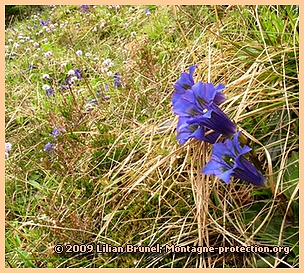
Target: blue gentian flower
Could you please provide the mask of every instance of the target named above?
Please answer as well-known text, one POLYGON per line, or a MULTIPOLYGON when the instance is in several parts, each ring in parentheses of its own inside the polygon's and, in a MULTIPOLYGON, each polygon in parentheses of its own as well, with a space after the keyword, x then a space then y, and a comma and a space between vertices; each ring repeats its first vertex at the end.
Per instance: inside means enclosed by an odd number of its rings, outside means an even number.
POLYGON ((227 184, 229 184, 230 176, 233 176, 257 186, 265 186, 266 180, 264 176, 246 159, 243 155, 251 151, 251 148, 246 145, 241 148, 238 138, 241 133, 242 132, 238 132, 233 135, 234 139, 227 139, 222 143, 217 143, 213 145, 212 155, 211 159, 205 166, 201 172, 205 174, 209 174, 217 176, 221 179, 227 184))
POLYGON ((219 93, 222 89, 222 87, 214 88, 213 84, 209 83, 205 84, 201 82, 198 82, 189 89, 185 90, 184 94, 173 104, 173 112, 177 115, 181 117, 185 117, 188 119, 183 119, 186 124, 200 126, 197 128, 204 128, 204 130, 213 130, 218 133, 222 134, 229 137, 233 135, 236 131, 236 126, 221 109, 217 106, 215 102, 222 102, 223 98, 219 93))
POLYGON ((53 145, 50 141, 49 143, 47 143, 44 149, 44 151, 48 151, 52 149, 53 145))

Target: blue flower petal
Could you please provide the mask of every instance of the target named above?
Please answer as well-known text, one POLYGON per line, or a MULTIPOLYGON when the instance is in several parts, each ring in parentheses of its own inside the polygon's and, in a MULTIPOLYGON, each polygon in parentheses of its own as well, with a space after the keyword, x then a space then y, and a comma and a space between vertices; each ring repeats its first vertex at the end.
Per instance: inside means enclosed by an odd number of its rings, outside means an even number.
POLYGON ((194 84, 193 74, 196 67, 196 65, 192 65, 191 67, 190 65, 189 73, 185 72, 182 72, 180 75, 180 79, 177 80, 177 85, 181 86, 182 87, 186 90, 191 88, 194 84))
POLYGON ((220 92, 226 88, 224 84, 219 84, 214 88, 216 91, 216 96, 215 94, 213 102, 218 105, 219 105, 225 101, 226 99, 226 95, 220 92))
POLYGON ((233 171, 232 169, 227 171, 226 171, 219 175, 218 177, 223 180, 226 184, 229 184, 230 180, 230 176, 231 176, 233 171))

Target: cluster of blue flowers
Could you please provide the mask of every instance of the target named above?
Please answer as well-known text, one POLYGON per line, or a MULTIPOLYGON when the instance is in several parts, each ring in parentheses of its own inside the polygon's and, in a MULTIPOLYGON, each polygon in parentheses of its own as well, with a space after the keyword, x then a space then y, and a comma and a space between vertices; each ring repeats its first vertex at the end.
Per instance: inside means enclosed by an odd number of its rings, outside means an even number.
POLYGON ((199 81, 194 83, 193 75, 196 65, 192 65, 189 70, 190 73, 182 72, 174 87, 175 91, 172 96, 173 112, 179 117, 177 127, 177 139, 182 146, 188 139, 193 138, 213 144, 212 156, 210 160, 203 169, 201 173, 214 175, 218 177, 228 184, 231 176, 238 178, 258 186, 264 186, 266 182, 265 177, 243 156, 252 149, 245 144, 241 149, 239 138, 241 132, 237 132, 236 126, 229 118, 218 106, 225 101, 227 97, 221 92, 225 89, 225 85, 221 84, 215 86, 211 83, 204 83, 199 81), (227 137, 223 141, 221 136, 227 137), (222 142, 215 143, 217 140, 222 142), (229 139, 233 136, 233 140, 229 139))

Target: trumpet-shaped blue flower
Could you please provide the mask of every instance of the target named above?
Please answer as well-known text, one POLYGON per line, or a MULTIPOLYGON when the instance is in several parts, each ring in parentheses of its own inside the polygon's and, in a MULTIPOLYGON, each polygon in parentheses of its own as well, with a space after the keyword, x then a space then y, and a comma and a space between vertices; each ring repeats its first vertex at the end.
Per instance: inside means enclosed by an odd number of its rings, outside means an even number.
POLYGON ((227 139, 222 143, 217 143, 213 145, 212 155, 211 159, 205 166, 201 172, 205 174, 209 174, 217 176, 221 179, 227 184, 229 184, 230 176, 233 176, 257 186, 264 186, 266 182, 266 179, 243 155, 251 151, 251 148, 246 145, 241 148, 238 138, 241 132, 234 133, 234 140, 227 139))
POLYGON ((199 128, 208 129, 207 131, 211 129, 218 133, 228 136, 232 136, 236 131, 236 127, 235 125, 216 104, 223 101, 224 97, 220 95, 218 95, 223 88, 222 86, 215 88, 212 83, 205 84, 201 82, 198 82, 192 86, 191 89, 186 90, 182 96, 173 104, 173 112, 178 116, 187 118, 188 119, 183 119, 186 124, 199 126, 199 128))
MULTIPOLYGON (((193 73, 194 75, 194 70, 196 69, 196 65, 192 65, 189 69, 189 73, 185 72, 180 73, 180 78, 179 78, 174 86, 175 91, 173 94, 172 98, 172 102, 173 104, 177 101, 185 94, 186 90, 191 89, 194 84, 193 73)), ((205 94, 200 94, 204 97, 207 98, 208 102, 210 97, 212 97, 212 101, 216 104, 218 105, 225 101, 226 97, 221 91, 225 89, 225 85, 224 84, 220 84, 215 87, 212 83, 206 83, 208 84, 204 84, 204 89, 200 90, 205 94)))

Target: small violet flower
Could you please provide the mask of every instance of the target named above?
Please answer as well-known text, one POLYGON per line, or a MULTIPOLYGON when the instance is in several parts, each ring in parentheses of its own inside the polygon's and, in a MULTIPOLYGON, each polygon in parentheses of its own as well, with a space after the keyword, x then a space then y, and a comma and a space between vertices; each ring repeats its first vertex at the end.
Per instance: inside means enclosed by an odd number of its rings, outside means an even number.
POLYGON ((61 92, 68 89, 70 87, 67 85, 62 85, 61 87, 60 85, 59 91, 61 92))
MULTIPOLYGON (((110 98, 110 96, 104 94, 101 90, 97 90, 97 96, 102 98, 104 100, 109 100, 110 98)), ((102 85, 99 87, 104 88, 105 91, 108 91, 108 84, 104 84, 104 86, 102 85)))
POLYGON ((41 20, 40 21, 40 25, 43 26, 48 26, 49 22, 50 24, 50 19, 45 20, 47 21, 41 20))
POLYGON ((120 77, 118 76, 118 72, 116 72, 113 77, 115 79, 114 83, 114 87, 120 87, 121 86, 120 77))
POLYGON ((5 145, 5 151, 11 151, 12 147, 12 144, 10 142, 6 142, 5 145))
POLYGON ((49 143, 46 144, 44 150, 45 151, 50 151, 52 149, 53 145, 50 141, 49 143))
POLYGON ((227 139, 222 143, 217 143, 213 145, 212 155, 211 159, 205 166, 201 172, 205 174, 209 174, 217 176, 221 179, 227 184, 229 184, 230 176, 233 176, 257 186, 264 186, 266 182, 265 178, 243 155, 249 152, 252 149, 246 145, 242 148, 241 147, 238 138, 241 133, 242 132, 238 132, 233 135, 234 139, 233 140, 227 139))
POLYGON ((108 84, 106 84, 108 83, 104 84, 104 87, 105 91, 108 91, 108 84))
POLYGON ((47 58, 48 58, 53 54, 51 53, 53 52, 49 51, 45 53, 44 52, 44 56, 47 58))
POLYGON ((83 51, 80 50, 76 51, 76 54, 79 56, 83 55, 82 54, 82 52, 83 51))
POLYGON ((51 87, 49 85, 45 84, 44 84, 42 88, 42 89, 46 91, 46 95, 47 97, 55 95, 54 94, 53 88, 52 90, 51 87))
POLYGON ((5 142, 5 157, 6 159, 9 158, 9 153, 7 152, 11 151, 12 147, 12 144, 9 142, 5 142))
POLYGON ((49 89, 47 90, 46 91, 46 95, 47 97, 54 96, 54 90, 53 89, 49 89))
POLYGON ((60 131, 56 129, 55 128, 52 132, 53 138, 56 139, 59 134, 60 136, 60 131))
POLYGON ((82 79, 82 77, 80 71, 82 69, 76 69, 75 71, 74 69, 75 75, 76 75, 78 79, 82 79))
POLYGON ((90 11, 90 9, 89 5, 81 5, 80 8, 83 13, 86 13, 90 11))
POLYGON ((93 99, 88 102, 92 104, 98 105, 98 101, 95 99, 93 99))

